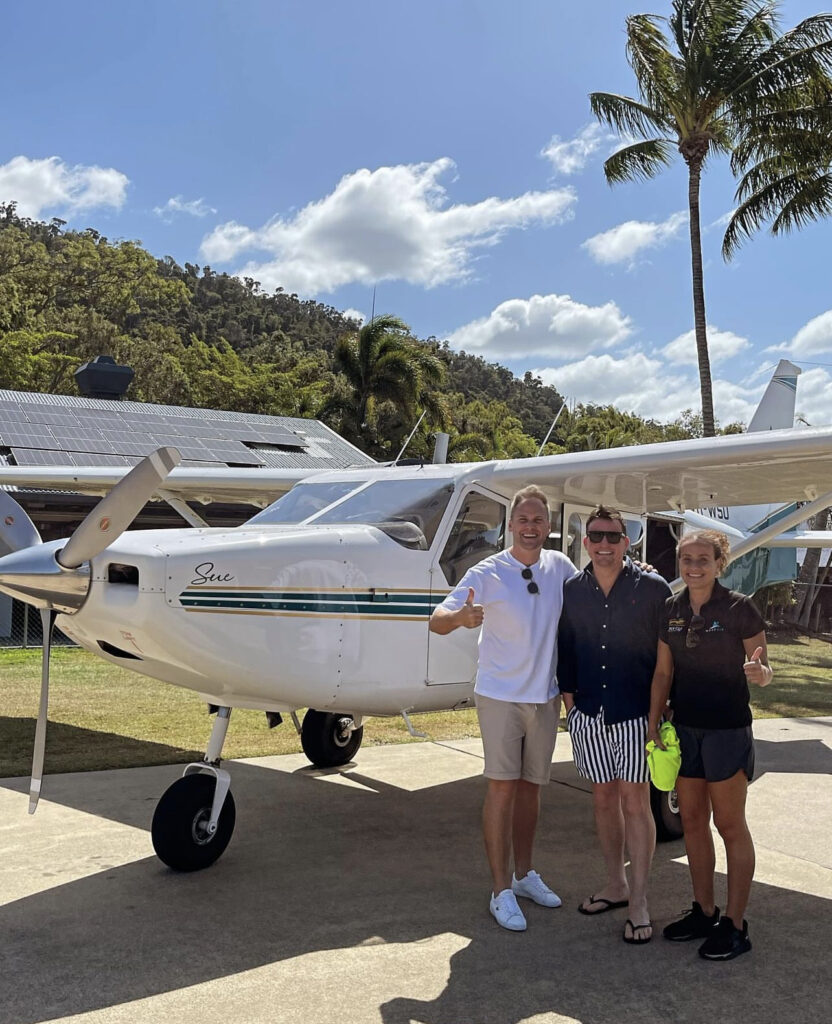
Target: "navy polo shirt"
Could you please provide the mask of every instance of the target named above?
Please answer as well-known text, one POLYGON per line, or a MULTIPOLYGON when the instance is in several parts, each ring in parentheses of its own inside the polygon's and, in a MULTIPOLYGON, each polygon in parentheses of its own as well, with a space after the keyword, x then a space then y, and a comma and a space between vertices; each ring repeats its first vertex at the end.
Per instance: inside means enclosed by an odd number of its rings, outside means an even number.
POLYGON ((700 610, 704 623, 694 647, 687 647, 687 638, 693 614, 687 588, 667 602, 659 635, 670 648, 674 666, 674 675, 670 698, 675 723, 692 728, 711 729, 741 728, 752 723, 752 715, 749 703, 749 690, 743 666, 746 659, 744 641, 764 632, 766 623, 749 597, 730 591, 715 580, 711 598, 700 610))
POLYGON ((583 713, 595 717, 603 707, 605 723, 612 724, 644 716, 649 713, 651 684, 655 667, 660 624, 671 591, 665 580, 657 574, 642 572, 626 557, 622 570, 608 596, 600 589, 590 565, 564 584, 563 608, 558 629, 558 683, 561 691, 573 693, 576 707, 583 713))

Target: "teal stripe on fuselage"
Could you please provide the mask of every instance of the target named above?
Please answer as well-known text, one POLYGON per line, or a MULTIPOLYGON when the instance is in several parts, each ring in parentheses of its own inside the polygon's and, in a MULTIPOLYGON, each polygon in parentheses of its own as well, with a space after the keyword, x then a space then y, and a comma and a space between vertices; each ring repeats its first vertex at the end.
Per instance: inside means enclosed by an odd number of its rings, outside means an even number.
POLYGON ((339 600, 335 594, 294 592, 228 591, 214 589, 203 591, 184 591, 179 599, 183 607, 240 610, 291 611, 312 614, 331 614, 427 617, 445 595, 413 594, 390 594, 386 592, 360 592, 345 595, 339 600))

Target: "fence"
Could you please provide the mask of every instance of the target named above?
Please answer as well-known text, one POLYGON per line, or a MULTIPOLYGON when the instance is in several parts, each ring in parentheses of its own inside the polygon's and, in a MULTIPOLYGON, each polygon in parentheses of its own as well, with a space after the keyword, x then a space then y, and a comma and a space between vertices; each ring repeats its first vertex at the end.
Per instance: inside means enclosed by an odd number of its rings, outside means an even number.
MULTIPOLYGON (((38 610, 28 605, 0 593, 0 648, 23 648, 34 647, 39 648, 42 644, 42 632, 41 617, 38 610)), ((53 645, 74 646, 74 642, 56 628, 53 633, 53 645)))

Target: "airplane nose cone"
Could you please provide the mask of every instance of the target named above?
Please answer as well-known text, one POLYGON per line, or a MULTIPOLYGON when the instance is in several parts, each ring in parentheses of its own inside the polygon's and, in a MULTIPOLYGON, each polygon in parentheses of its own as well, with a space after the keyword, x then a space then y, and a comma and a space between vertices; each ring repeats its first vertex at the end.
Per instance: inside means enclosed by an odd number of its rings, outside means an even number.
POLYGON ((75 569, 65 569, 56 562, 55 554, 65 546, 66 541, 55 541, 19 550, 0 558, 0 591, 31 605, 70 614, 78 610, 85 601, 90 585, 90 569, 88 562, 75 569))

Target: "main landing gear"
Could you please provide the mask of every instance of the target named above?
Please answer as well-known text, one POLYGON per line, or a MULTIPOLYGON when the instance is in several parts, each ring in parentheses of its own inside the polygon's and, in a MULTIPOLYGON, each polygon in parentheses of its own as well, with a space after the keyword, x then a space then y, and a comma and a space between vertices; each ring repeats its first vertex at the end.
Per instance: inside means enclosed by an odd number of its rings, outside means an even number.
POLYGON ((658 841, 672 841, 681 838, 684 832, 675 789, 669 792, 657 790, 651 783, 650 792, 651 809, 656 825, 656 836, 658 841))
POLYGON ((221 752, 228 726, 231 708, 219 707, 203 762, 193 763, 186 766, 183 776, 171 785, 162 796, 153 815, 151 834, 155 852, 164 863, 177 871, 194 871, 210 866, 221 856, 230 841, 235 825, 236 813, 234 800, 230 790, 230 774, 219 766, 221 752))
POLYGON ((323 768, 340 766, 351 761, 361 744, 363 737, 362 719, 348 714, 328 713, 310 709, 305 714, 300 732, 302 748, 308 759, 315 765, 323 768))

